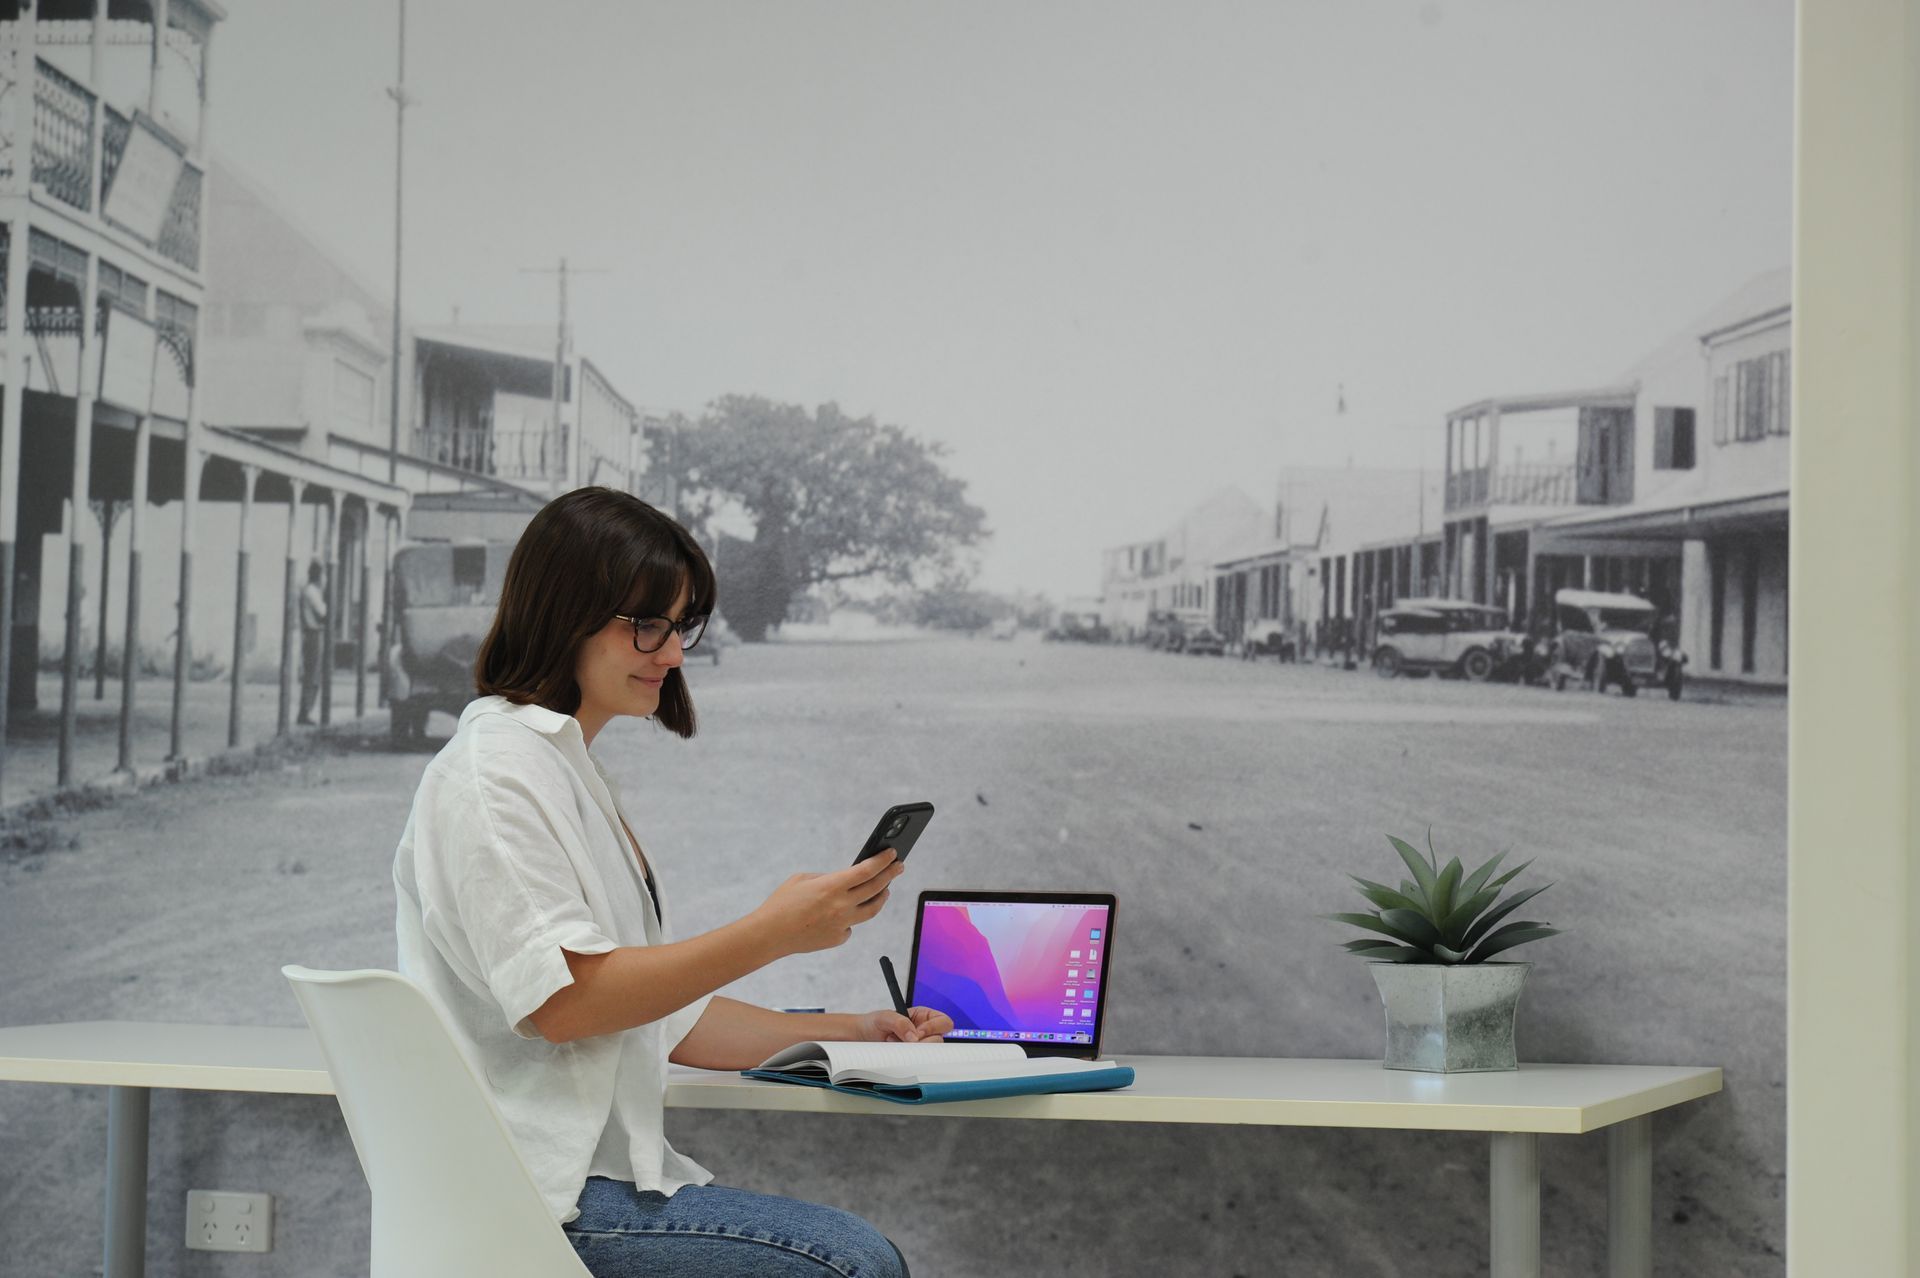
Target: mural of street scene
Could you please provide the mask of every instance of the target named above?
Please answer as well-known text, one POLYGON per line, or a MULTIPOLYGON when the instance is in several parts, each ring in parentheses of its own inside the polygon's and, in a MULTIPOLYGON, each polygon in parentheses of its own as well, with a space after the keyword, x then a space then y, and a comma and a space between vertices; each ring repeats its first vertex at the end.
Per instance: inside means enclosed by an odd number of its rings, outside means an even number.
MULTIPOLYGON (((1471 862, 1508 846, 1529 860, 1562 935, 1539 944, 1518 1027, 1522 1060, 1718 1061, 1730 1096, 1656 1124, 1658 1243, 1663 1273, 1776 1273, 1783 1151, 1784 956, 1776 934, 1785 867, 1766 852, 1784 820, 1785 718, 1767 701, 1639 702, 1451 680, 1384 680, 1310 663, 1288 666, 1054 643, 1025 632, 1015 639, 765 644, 689 666, 705 727, 687 743, 638 725, 615 724, 595 750, 648 811, 652 850, 680 928, 697 931, 738 917, 738 890, 830 862, 861 837, 874 793, 931 798, 939 815, 914 854, 913 887, 1102 888, 1120 896, 1109 1050, 1132 1053, 1379 1057, 1380 997, 1322 913, 1351 908, 1348 874, 1393 874, 1385 833, 1399 831, 1471 862)), ((969 1124, 674 1113, 670 1137, 753 1188, 855 1205, 937 1273, 1026 1273, 1034 1238, 1063 1253, 1062 1273, 1268 1273, 1277 1253, 1305 1273, 1471 1273, 1484 1263, 1486 1156, 1482 1137, 1299 1129, 1127 1128, 1000 1121, 969 1124)), ((9 915, 0 950, 6 969, 48 972, 8 994, 9 1021, 110 1018, 297 1024, 277 964, 353 967, 391 958, 390 841, 434 742, 398 753, 374 730, 278 758, 271 768, 168 788, 54 822, 0 869, 9 915), (194 874, 183 877, 175 847, 192 847, 194 874)), ((365 1201, 336 1110, 308 1097, 236 1105, 162 1092, 154 1107, 154 1201, 164 1206, 207 1181, 279 1194, 278 1256, 350 1256, 365 1201), (245 1114, 276 1131, 217 1134, 245 1114)), ((93 1250, 19 1225, 63 1185, 97 1181, 105 1130, 99 1098, 77 1088, 65 1096, 9 1096, 7 1132, 24 1159, 6 1217, 9 1252, 85 1266, 93 1250)), ((762 969, 733 992, 775 1006, 864 1007, 875 998, 877 955, 904 956, 912 932, 910 895, 901 893, 844 948, 762 969)), ((1553 1274, 1604 1273, 1604 1138, 1544 1141, 1543 1262, 1553 1274)))
MULTIPOLYGON (((33 151, 0 171, 6 273, 0 420, 0 925, 0 1026, 101 1019, 300 1025, 280 965, 393 966, 392 853, 423 769, 451 732, 515 537, 546 500, 586 484, 631 491, 682 519, 716 563, 721 612, 685 664, 701 720, 693 740, 617 722, 594 745, 634 806, 681 936, 737 919, 790 874, 837 866, 886 804, 928 798, 939 811, 888 911, 845 946, 761 969, 727 992, 772 1006, 876 1007, 875 958, 906 953, 919 888, 1113 891, 1120 899, 1107 1052, 1379 1059, 1381 996, 1328 913, 1358 909, 1352 880, 1402 878, 1389 834, 1477 865, 1503 850, 1543 893, 1518 1028, 1521 1061, 1719 1065, 1726 1091, 1655 1122, 1655 1273, 1784 1273, 1785 903, 1791 6, 1641 4, 1597 19, 1390 2, 1319 13, 1126 5, 987 18, 968 8, 584 6, 551 25, 504 6, 409 1, 400 76, 396 6, 46 1, 0 8, 0 106, 33 151), (1648 85, 1631 100, 1570 92, 1574 76, 1628 65, 1648 85), (272 130, 295 120, 313 142, 297 162, 272 130)), ((935 1274, 1077 1274, 1472 1273, 1486 1261, 1488 1157, 1479 1135, 670 1112, 669 1136, 728 1183, 850 1208, 935 1274)), ((272 1193, 276 1238, 258 1273, 355 1272, 368 1247, 368 1192, 331 1099, 158 1092, 151 1122, 148 1273, 224 1273, 179 1244, 188 1187, 272 1193)), ((0 1083, 0 1252, 25 1275, 98 1272, 100 1223, 33 1224, 98 1191, 107 1115, 95 1089, 0 1083)), ((1607 1142, 1593 1135, 1543 1140, 1543 1264, 1556 1275, 1605 1272, 1607 1142)))

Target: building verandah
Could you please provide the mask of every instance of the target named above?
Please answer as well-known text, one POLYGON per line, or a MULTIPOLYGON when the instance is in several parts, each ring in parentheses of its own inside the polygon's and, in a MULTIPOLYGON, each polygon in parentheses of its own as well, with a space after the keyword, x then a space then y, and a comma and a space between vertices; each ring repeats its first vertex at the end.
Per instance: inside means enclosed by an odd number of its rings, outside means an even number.
MULTIPOLYGON (((73 784, 73 741, 84 656, 91 656, 96 692, 104 688, 110 635, 107 578, 91 610, 82 606, 94 571, 85 550, 94 545, 100 572, 116 525, 124 521, 127 550, 119 590, 120 770, 133 767, 132 706, 143 673, 140 637, 143 611, 172 613, 174 696, 166 757, 181 756, 181 702, 193 662, 194 637, 231 626, 233 699, 229 744, 239 743, 239 682, 244 676, 247 560, 259 538, 246 524, 257 502, 317 510, 322 531, 297 545, 288 516, 286 615, 294 616, 295 556, 319 559, 335 624, 326 628, 326 645, 345 633, 357 657, 356 707, 363 708, 371 621, 370 557, 376 540, 391 554, 407 504, 406 491, 198 421, 194 369, 200 322, 196 279, 168 276, 149 255, 124 249, 103 235, 60 223, 32 200, 5 202, 26 215, 0 222, 0 384, 0 617, 0 667, 9 673, 0 736, 9 712, 39 713, 37 677, 51 635, 59 634, 58 785, 73 784), (241 508, 233 616, 195 622, 195 513, 200 504, 226 502, 241 508), (180 512, 167 549, 177 549, 178 576, 160 576, 172 597, 142 601, 159 512, 177 500, 180 512), (43 586, 62 576, 64 607, 47 604, 43 586), (51 220, 59 235, 34 223, 51 220)), ((280 732, 286 730, 296 654, 282 633, 280 732)), ((332 713, 330 680, 322 682, 322 722, 332 713)))
POLYGON ((18 492, 12 627, 8 628, 9 707, 15 714, 57 715, 58 786, 72 785, 77 706, 89 681, 97 699, 111 677, 121 691, 118 770, 163 754, 160 743, 135 741, 133 705, 140 684, 156 682, 154 654, 140 640, 143 620, 157 612, 171 619, 172 707, 164 758, 182 757, 182 702, 196 663, 215 653, 228 687, 227 746, 242 743, 242 691, 262 612, 280 617, 275 733, 291 732, 301 659, 298 601, 310 563, 318 563, 330 621, 322 630, 318 708, 323 725, 335 715, 331 672, 343 657, 354 671, 354 714, 367 712, 370 658, 387 625, 381 587, 409 505, 406 491, 233 432, 154 414, 142 419, 98 400, 87 404, 92 429, 77 429, 77 398, 22 388, 17 400, 22 428, 18 466, 0 474, 0 485, 18 492), (59 707, 39 705, 37 671, 57 650, 60 675, 59 707), (210 538, 205 514, 224 505, 234 516, 210 538), (278 589, 259 590, 263 570, 278 589), (150 562, 153 550, 178 564, 150 562), (65 597, 65 610, 43 603, 65 597))

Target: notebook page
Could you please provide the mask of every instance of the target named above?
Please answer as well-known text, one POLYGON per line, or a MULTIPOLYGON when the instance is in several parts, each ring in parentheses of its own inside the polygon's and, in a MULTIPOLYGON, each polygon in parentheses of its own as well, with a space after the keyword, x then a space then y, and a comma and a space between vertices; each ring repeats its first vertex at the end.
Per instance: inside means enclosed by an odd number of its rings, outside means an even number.
POLYGON ((1027 1058, 1021 1048, 1013 1045, 935 1042, 804 1042, 777 1053, 758 1068, 783 1069, 805 1062, 825 1062, 832 1072, 870 1067, 910 1072, 924 1065, 950 1064, 983 1066, 990 1062, 998 1063, 1023 1061, 1027 1058))
POLYGON ((1044 1076, 1114 1069, 1118 1063, 1110 1061, 1087 1061, 1073 1058, 1039 1057, 1010 1061, 977 1061, 968 1063, 940 1064, 904 1068, 867 1066, 835 1071, 832 1076, 835 1082, 859 1081, 898 1085, 1044 1076))

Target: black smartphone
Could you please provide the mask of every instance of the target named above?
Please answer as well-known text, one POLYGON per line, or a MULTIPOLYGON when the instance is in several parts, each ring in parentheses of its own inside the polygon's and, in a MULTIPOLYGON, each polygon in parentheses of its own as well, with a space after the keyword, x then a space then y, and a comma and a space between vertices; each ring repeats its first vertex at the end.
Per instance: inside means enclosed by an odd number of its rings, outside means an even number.
POLYGON ((856 864, 878 854, 889 846, 895 850, 899 861, 904 861, 917 839, 924 830, 934 814, 934 807, 929 801, 891 806, 880 819, 855 859, 856 864))

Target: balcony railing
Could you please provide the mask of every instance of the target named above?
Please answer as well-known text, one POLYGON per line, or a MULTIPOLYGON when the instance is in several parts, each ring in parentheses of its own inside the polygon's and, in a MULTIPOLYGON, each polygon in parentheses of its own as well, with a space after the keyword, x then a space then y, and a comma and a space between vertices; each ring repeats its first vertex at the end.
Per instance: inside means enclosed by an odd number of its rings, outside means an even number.
POLYGON ((48 193, 82 211, 89 210, 93 154, 91 140, 95 97, 90 91, 45 61, 39 61, 34 90, 32 173, 35 184, 44 187, 48 193))
POLYGON ((1497 468, 1486 467, 1454 472, 1447 480, 1446 509, 1450 511, 1490 506, 1569 506, 1578 504, 1577 468, 1571 463, 1515 463, 1497 468))
POLYGON ((201 171, 189 163, 182 166, 155 248, 162 255, 194 271, 199 270, 200 238, 200 218, 204 177, 201 171))
POLYGON ((1484 468, 1456 471, 1447 476, 1445 506, 1448 511, 1477 507, 1485 505, 1489 488, 1489 470, 1484 468))
POLYGON ((1516 463, 1498 469, 1494 475, 1490 504, 1520 506, 1551 506, 1574 505, 1578 500, 1577 473, 1573 463, 1516 463))
MULTIPOLYGON (((99 156, 101 200, 104 204, 112 188, 133 127, 133 120, 99 101, 95 93, 45 60, 38 59, 33 90, 30 160, 33 184, 54 199, 84 213, 93 213, 91 177, 96 160, 92 144, 94 111, 105 110, 99 156)), ((193 162, 183 160, 158 237, 151 245, 158 254, 188 269, 198 271, 200 258, 200 214, 204 174, 193 162)), ((13 100, 16 92, 4 58, 0 56, 0 181, 11 176, 17 163, 15 139, 10 135, 14 121, 13 100)))
POLYGON ((565 433, 549 430, 497 431, 484 427, 412 431, 414 457, 482 475, 514 481, 544 481, 562 478, 566 466, 565 433))

